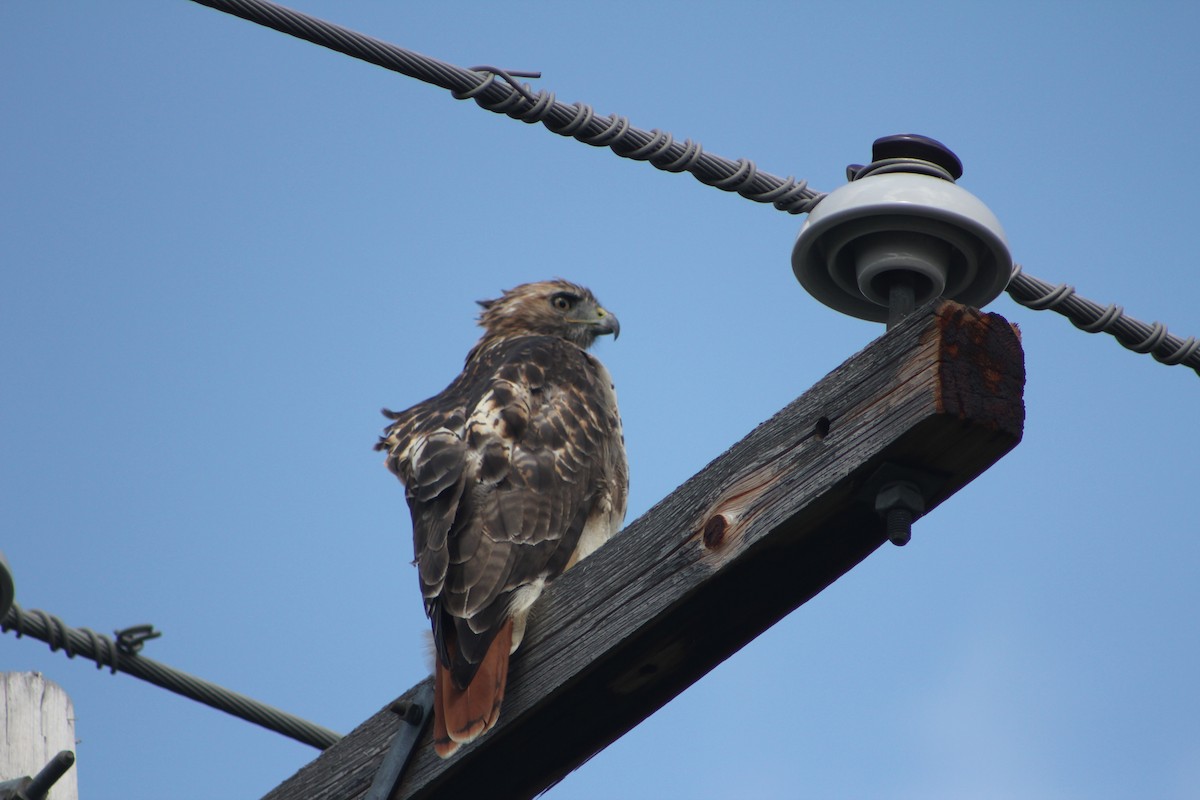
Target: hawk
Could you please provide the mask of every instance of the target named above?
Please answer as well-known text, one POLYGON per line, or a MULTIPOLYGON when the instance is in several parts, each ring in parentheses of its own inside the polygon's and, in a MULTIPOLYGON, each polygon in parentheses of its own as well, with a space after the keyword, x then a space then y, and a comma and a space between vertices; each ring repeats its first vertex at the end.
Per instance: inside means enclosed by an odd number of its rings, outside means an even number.
POLYGON ((468 354, 462 373, 441 393, 402 412, 383 411, 392 420, 375 448, 386 452, 386 465, 403 483, 412 518, 415 562, 435 647, 434 746, 444 758, 491 728, 497 721, 506 686, 509 658, 522 642, 529 610, 547 583, 600 546, 619 529, 626 512, 628 476, 621 423, 613 384, 607 369, 587 351, 599 335, 619 335, 619 322, 586 288, 558 279, 520 285, 494 300, 479 301, 483 334, 468 354))

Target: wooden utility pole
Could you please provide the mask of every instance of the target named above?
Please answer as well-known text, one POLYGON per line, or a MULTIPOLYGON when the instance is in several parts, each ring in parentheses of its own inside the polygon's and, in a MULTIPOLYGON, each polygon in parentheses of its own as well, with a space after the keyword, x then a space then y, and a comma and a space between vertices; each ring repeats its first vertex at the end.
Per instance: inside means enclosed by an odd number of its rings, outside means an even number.
MULTIPOLYGON (((885 542, 887 534, 877 503, 889 483, 911 482, 927 513, 982 472, 1019 442, 1023 428, 1023 356, 1015 329, 1000 317, 944 301, 922 307, 740 441, 547 589, 532 614, 525 642, 513 661, 499 725, 447 761, 436 757, 425 733, 393 798, 530 797, 548 787, 641 721, 767 628, 825 588, 885 542), (538 759, 522 757, 536 741, 538 759)), ((401 721, 385 708, 266 796, 270 800, 353 800, 365 794, 401 721)), ((431 681, 427 679, 402 697, 409 698, 431 681)))
MULTIPOLYGON (((61 687, 35 672, 0 673, 0 744, 0 784, 27 776, 37 776, 63 751, 75 752, 74 710, 70 698, 61 687)), ((75 770, 71 767, 54 783, 47 796, 48 800, 78 800, 75 770)))

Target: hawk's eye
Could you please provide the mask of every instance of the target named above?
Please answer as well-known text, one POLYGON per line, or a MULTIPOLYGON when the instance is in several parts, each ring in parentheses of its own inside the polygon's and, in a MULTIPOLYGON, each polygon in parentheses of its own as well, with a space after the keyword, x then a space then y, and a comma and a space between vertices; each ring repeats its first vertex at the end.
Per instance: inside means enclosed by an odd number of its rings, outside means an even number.
POLYGON ((569 310, 574 306, 578 299, 572 295, 565 293, 558 293, 551 297, 551 302, 554 307, 561 311, 565 311, 569 310))

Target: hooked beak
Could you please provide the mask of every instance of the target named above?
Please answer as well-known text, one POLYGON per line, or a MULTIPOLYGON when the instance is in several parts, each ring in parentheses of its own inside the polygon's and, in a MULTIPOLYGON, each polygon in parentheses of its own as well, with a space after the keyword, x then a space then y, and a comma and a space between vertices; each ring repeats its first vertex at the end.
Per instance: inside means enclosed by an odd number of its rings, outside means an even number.
POLYGON ((596 329, 597 335, 612 334, 615 341, 619 337, 620 329, 620 324, 616 316, 607 311, 601 307, 597 307, 596 312, 596 329))
POLYGON ((620 335, 620 324, 616 316, 597 304, 589 304, 579 309, 580 316, 568 318, 568 322, 584 327, 580 332, 583 336, 583 340, 590 346, 595 337, 612 333, 614 340, 620 335))

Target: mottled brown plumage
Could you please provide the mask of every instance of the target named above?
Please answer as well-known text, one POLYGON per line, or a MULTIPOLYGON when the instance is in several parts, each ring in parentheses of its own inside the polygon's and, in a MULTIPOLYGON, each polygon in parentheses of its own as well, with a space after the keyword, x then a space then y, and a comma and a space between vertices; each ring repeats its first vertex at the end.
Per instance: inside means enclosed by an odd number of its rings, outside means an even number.
POLYGON ((436 648, 435 747, 445 757, 495 725, 506 683, 509 656, 522 642, 527 612, 544 585, 615 534, 625 515, 628 480, 621 425, 611 379, 603 365, 586 351, 598 335, 620 333, 616 318, 601 307, 589 290, 560 279, 518 286, 494 300, 480 301, 483 336, 468 354, 463 371, 443 392, 400 413, 384 411, 393 420, 376 448, 387 452, 386 465, 403 481, 413 521, 415 562, 436 648))

